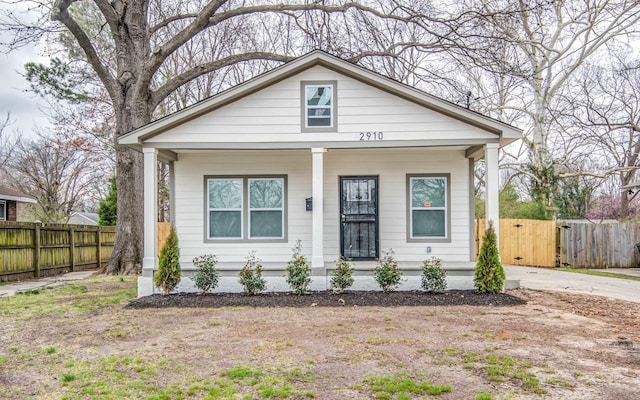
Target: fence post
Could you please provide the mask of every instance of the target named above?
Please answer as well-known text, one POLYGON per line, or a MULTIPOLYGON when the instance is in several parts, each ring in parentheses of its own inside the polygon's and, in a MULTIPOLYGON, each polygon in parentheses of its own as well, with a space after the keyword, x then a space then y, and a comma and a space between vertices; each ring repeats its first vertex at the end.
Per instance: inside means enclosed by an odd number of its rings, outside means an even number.
POLYGON ((70 271, 74 273, 75 267, 75 230, 71 227, 69 231, 70 237, 70 271))
POLYGON ((96 257, 97 255, 97 265, 98 269, 102 270, 102 259, 101 261, 102 256, 101 245, 101 229, 98 225, 96 233, 97 237, 96 239, 97 245, 96 257))
POLYGON ((39 224, 35 226, 34 233, 34 243, 35 247, 34 252, 34 277, 39 279, 40 275, 40 226, 39 224))

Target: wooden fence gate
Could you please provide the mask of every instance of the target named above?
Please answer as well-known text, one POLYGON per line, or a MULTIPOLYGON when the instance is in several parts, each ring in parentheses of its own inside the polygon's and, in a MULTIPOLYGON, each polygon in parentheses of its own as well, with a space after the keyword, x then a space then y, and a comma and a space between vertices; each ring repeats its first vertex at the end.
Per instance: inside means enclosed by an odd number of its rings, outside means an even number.
MULTIPOLYGON (((500 250, 502 264, 550 267, 557 266, 557 248, 556 221, 516 219, 500 219, 500 250)), ((482 244, 485 227, 485 219, 477 219, 476 224, 476 259, 482 244)))

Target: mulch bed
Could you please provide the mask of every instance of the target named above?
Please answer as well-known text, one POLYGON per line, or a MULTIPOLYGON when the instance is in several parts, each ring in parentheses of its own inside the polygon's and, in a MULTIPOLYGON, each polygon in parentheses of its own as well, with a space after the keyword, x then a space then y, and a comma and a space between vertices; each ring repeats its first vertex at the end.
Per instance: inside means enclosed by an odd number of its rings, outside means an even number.
POLYGON ((343 307, 366 306, 444 306, 459 305, 482 306, 512 306, 526 304, 526 300, 506 293, 494 294, 485 294, 474 291, 453 291, 442 293, 429 293, 414 291, 397 291, 389 293, 384 293, 377 291, 350 291, 339 294, 334 294, 330 292, 313 292, 303 295, 298 295, 291 293, 265 293, 255 296, 239 293, 221 293, 201 295, 193 293, 182 293, 163 296, 158 294, 144 297, 135 300, 128 304, 127 308, 139 309, 144 308, 191 307, 211 308, 228 307, 343 307))

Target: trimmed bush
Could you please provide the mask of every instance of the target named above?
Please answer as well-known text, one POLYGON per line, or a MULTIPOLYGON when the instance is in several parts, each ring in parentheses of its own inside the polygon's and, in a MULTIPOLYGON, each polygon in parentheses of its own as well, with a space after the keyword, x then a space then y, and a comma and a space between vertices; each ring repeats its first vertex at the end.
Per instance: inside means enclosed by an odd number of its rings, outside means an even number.
POLYGON ((199 290, 200 294, 205 294, 216 287, 217 287, 219 280, 219 272, 216 266, 218 262, 217 257, 210 254, 197 257, 193 259, 193 264, 198 268, 191 279, 199 290))
POLYGON ((330 283, 331 287, 335 292, 340 293, 352 286, 354 282, 353 273, 354 272, 353 263, 349 260, 341 256, 336 262, 336 268, 331 273, 331 278, 330 283))
POLYGON ((262 276, 262 267, 260 263, 261 260, 256 257, 255 252, 252 252, 248 255, 246 264, 240 272, 240 277, 239 281, 243 287, 245 292, 252 295, 257 295, 265 289, 266 281, 262 276))
POLYGON ((398 266, 397 262, 393 256, 394 252, 391 248, 377 263, 376 267, 374 269, 374 278, 385 294, 396 289, 400 285, 403 275, 398 266))
POLYGON ((489 226, 485 232, 483 239, 483 244, 480 250, 475 271, 474 286, 482 293, 500 293, 503 289, 504 283, 506 278, 504 270, 499 258, 499 251, 497 245, 497 238, 493 225, 493 221, 489 221, 489 226))
POLYGON ((179 261, 180 252, 179 251, 177 234, 174 226, 171 226, 170 232, 165 243, 160 252, 158 270, 155 275, 154 280, 155 285, 162 291, 162 295, 168 295, 177 286, 180 281, 181 275, 181 269, 179 261))
POLYGON ((290 288, 298 295, 306 294, 311 281, 310 276, 310 268, 305 256, 301 254, 301 243, 299 239, 293 249, 292 259, 288 263, 286 269, 286 281, 290 288))
POLYGON ((446 290, 447 286, 446 276, 447 274, 445 270, 442 266, 442 260, 436 257, 432 257, 423 262, 421 283, 424 290, 428 292, 442 292, 446 290))

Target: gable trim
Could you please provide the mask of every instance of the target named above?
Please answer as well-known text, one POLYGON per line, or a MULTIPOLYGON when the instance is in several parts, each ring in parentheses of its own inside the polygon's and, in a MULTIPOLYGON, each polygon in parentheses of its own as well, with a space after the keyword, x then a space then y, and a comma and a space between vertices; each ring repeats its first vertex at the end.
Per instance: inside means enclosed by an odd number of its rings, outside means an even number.
POLYGON ((146 140, 156 136, 172 128, 227 105, 315 66, 321 66, 401 98, 494 134, 511 142, 520 138, 522 134, 521 130, 510 125, 467 109, 359 66, 319 50, 316 50, 282 65, 179 111, 145 125, 124 135, 119 139, 120 143, 140 150, 140 145, 146 140))

